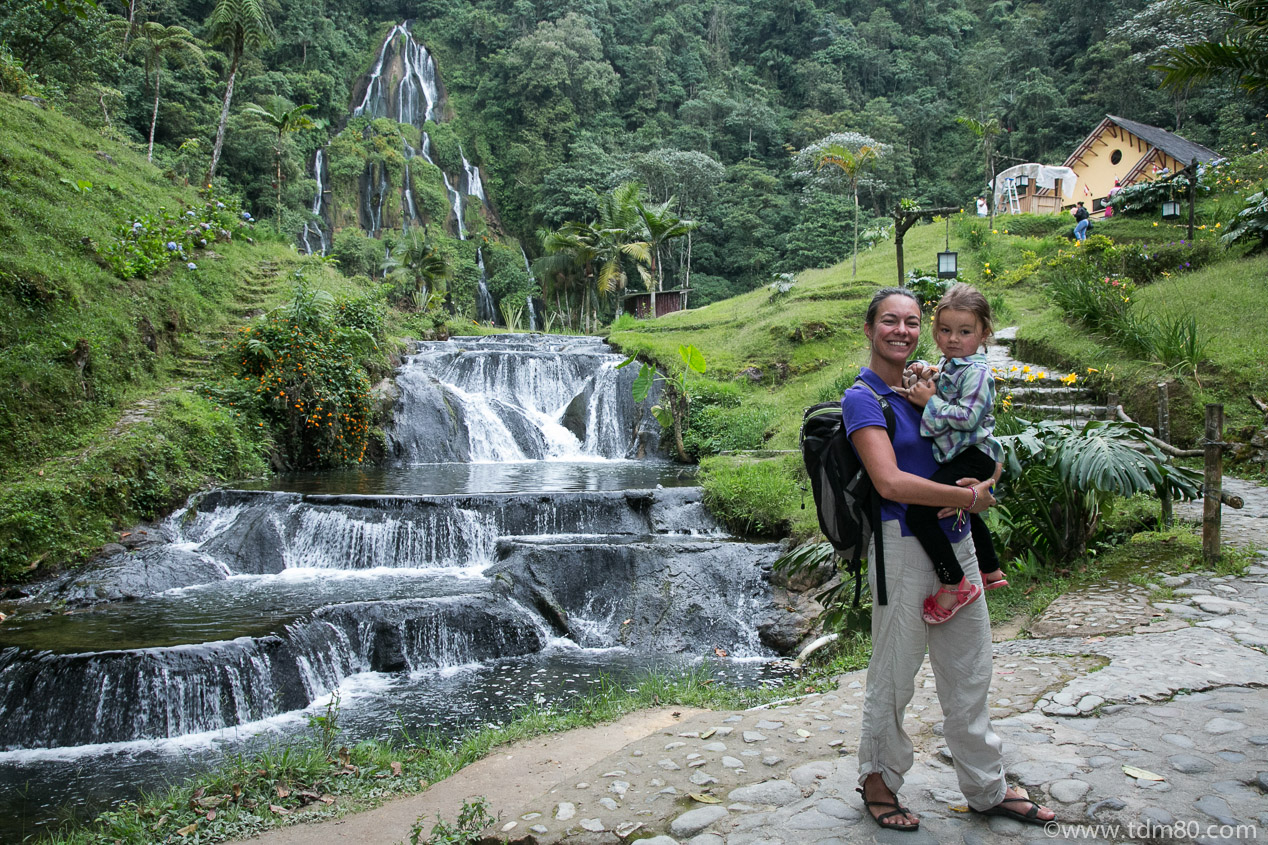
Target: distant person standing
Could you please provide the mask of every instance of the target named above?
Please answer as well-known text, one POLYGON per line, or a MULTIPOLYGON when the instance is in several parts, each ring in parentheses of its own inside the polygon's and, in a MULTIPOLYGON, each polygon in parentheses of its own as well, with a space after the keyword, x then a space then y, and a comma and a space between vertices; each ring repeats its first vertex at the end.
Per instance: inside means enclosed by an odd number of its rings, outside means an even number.
POLYGON ((1113 186, 1106 196, 1107 203, 1104 209, 1104 213, 1103 217, 1107 219, 1113 216, 1114 212, 1114 208, 1112 204, 1109 204, 1115 194, 1121 190, 1121 185, 1119 180, 1115 179, 1113 186))
POLYGON ((987 217, 989 213, 989 208, 985 197, 979 196, 976 200, 976 212, 978 217, 987 217))
POLYGON ((1086 238, 1089 226, 1089 213, 1086 208, 1083 201, 1079 201, 1072 212, 1074 218, 1076 222, 1074 229, 1074 236, 1076 241, 1083 242, 1086 238))

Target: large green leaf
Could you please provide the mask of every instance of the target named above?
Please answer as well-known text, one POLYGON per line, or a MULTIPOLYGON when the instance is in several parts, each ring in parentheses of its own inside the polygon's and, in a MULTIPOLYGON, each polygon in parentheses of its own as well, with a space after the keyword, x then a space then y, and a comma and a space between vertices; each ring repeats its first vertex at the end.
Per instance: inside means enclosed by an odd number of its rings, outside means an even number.
POLYGON ((695 372, 703 374, 706 370, 706 363, 703 354, 693 345, 680 345, 678 350, 680 356, 686 365, 695 372))
POLYGON ((649 365, 644 363, 641 367, 640 371, 632 386, 632 394, 635 401, 641 403, 646 399, 654 381, 655 377, 655 370, 649 365))

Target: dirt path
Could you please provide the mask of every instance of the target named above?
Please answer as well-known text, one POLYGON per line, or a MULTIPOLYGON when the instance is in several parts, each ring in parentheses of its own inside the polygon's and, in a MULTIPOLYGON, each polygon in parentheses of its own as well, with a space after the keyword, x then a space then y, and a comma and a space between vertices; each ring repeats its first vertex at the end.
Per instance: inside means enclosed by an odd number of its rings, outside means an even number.
POLYGON ((519 817, 527 803, 633 742, 705 711, 683 708, 661 708, 633 713, 614 723, 535 738, 508 746, 418 794, 393 801, 378 808, 317 825, 298 824, 264 833, 256 838, 240 842, 255 845, 286 845, 392 843, 405 842, 415 821, 422 817, 426 834, 438 817, 454 822, 464 801, 480 795, 488 799, 490 815, 508 820, 519 817))

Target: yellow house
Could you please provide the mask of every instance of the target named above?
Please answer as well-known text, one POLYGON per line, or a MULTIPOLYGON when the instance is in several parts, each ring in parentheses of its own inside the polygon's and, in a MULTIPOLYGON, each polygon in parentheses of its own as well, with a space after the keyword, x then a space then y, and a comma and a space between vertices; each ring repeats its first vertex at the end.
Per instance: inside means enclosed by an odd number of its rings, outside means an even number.
POLYGON ((1216 152, 1166 130, 1108 114, 1066 160, 1065 165, 1074 171, 1078 180, 1075 201, 1081 200, 1094 213, 1102 211, 1107 196, 1117 180, 1122 187, 1145 181, 1151 181, 1161 175, 1178 172, 1194 159, 1201 163, 1209 163, 1222 159, 1216 152))

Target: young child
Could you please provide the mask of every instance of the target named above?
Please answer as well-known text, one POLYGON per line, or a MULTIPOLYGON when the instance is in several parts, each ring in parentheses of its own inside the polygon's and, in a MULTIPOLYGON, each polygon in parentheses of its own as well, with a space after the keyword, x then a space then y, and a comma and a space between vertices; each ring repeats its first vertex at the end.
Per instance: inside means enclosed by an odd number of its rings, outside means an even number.
MULTIPOLYGON (((916 363, 912 369, 916 379, 908 389, 908 399, 923 410, 920 435, 933 438, 934 456, 942 466, 931 478, 936 482, 953 485, 961 478, 998 479, 1001 470, 1002 448, 993 435, 994 376, 979 350, 992 330, 990 306, 980 292, 966 284, 955 284, 946 292, 935 309, 933 321, 935 339, 943 357, 936 370, 916 363)), ((938 523, 937 507, 907 506, 907 524, 933 562, 942 587, 925 601, 923 619, 929 624, 942 624, 981 595, 982 589, 966 579, 949 539, 938 523)), ((1007 587, 988 531, 980 516, 975 514, 968 517, 985 589, 1007 587)))

